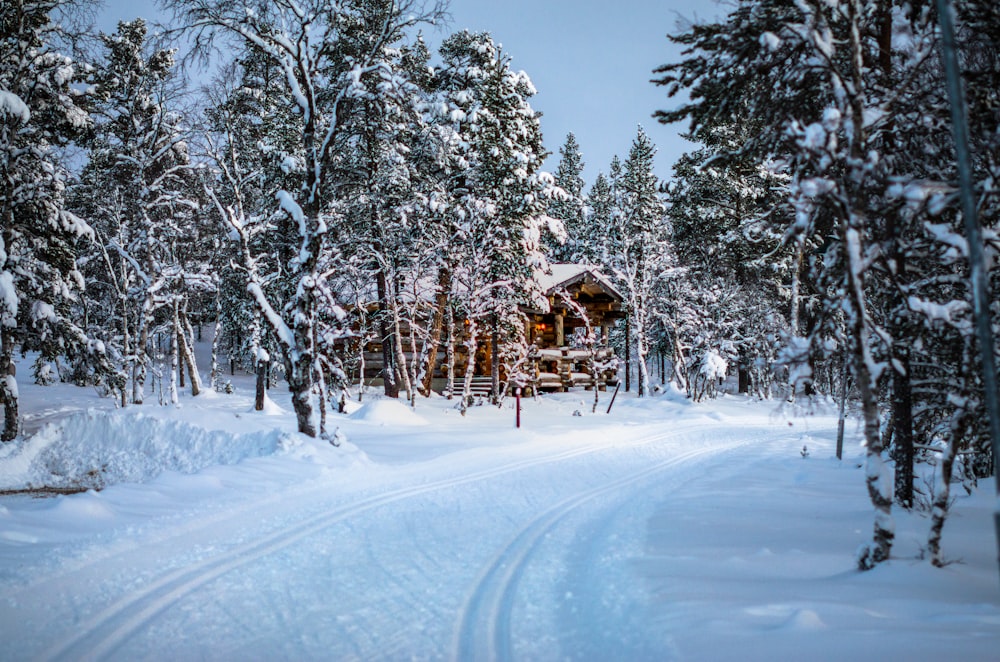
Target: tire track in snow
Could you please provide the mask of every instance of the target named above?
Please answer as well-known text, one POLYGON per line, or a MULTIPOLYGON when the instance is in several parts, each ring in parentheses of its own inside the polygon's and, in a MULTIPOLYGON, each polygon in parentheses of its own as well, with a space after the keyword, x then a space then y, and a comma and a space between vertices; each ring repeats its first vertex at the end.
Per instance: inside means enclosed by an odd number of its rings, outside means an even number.
MULTIPOLYGON (((684 658, 676 648, 672 632, 659 631, 660 640, 651 647, 643 637, 636 637, 632 622, 617 622, 609 619, 607 598, 609 568, 602 563, 602 552, 618 544, 612 533, 625 513, 652 494, 658 501, 676 492, 682 492, 691 484, 699 481, 704 473, 717 471, 720 466, 732 466, 731 460, 726 458, 726 453, 740 448, 735 446, 705 460, 713 464, 699 464, 697 473, 687 472, 681 475, 672 475, 670 481, 663 483, 647 483, 649 490, 631 489, 614 504, 604 508, 599 516, 588 520, 586 528, 577 526, 576 531, 585 534, 585 544, 577 548, 578 555, 575 560, 568 556, 559 586, 564 590, 555 594, 572 593, 573 605, 561 605, 569 608, 570 624, 552 626, 563 636, 568 632, 576 637, 562 639, 559 646, 563 659, 596 659, 601 658, 678 660, 684 658), (579 630, 579 625, 600 623, 604 631, 579 630)), ((753 438, 747 437, 744 429, 744 440, 755 447, 762 442, 782 446, 801 437, 800 432, 780 434, 775 431, 753 431, 753 438)), ((610 587, 620 578, 612 576, 610 587)), ((610 593, 618 594, 611 588, 610 593)))
MULTIPOLYGON (((733 430, 741 440, 736 443, 720 444, 691 450, 642 470, 563 499, 545 511, 521 529, 484 569, 460 612, 460 620, 456 628, 453 644, 453 660, 513 660, 510 620, 518 585, 532 556, 549 533, 579 508, 598 498, 645 480, 657 474, 700 457, 727 451, 749 444, 757 439, 746 439, 746 427, 733 430)), ((683 426, 657 436, 662 440, 679 436, 690 426, 683 426)), ((773 434, 773 430, 762 431, 765 435, 773 434)))
MULTIPOLYGON (((509 473, 566 460, 616 447, 642 446, 676 434, 676 429, 669 434, 654 433, 624 444, 593 444, 558 453, 516 461, 494 468, 423 484, 394 490, 353 503, 291 525, 272 530, 263 538, 233 548, 220 555, 172 571, 114 602, 78 626, 74 635, 52 646, 41 655, 40 659, 68 659, 79 660, 102 659, 112 654, 135 634, 171 606, 189 594, 216 579, 252 562, 283 550, 336 524, 384 505, 438 491, 500 476, 509 473)), ((696 428, 696 424, 684 427, 696 428)))

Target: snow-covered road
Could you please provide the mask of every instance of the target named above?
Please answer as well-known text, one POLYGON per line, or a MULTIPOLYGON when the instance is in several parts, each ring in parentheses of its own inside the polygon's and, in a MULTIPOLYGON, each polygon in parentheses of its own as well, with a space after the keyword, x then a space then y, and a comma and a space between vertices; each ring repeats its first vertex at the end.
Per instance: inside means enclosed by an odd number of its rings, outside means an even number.
POLYGON ((477 408, 462 418, 443 400, 412 413, 397 403, 373 402, 352 416, 336 418, 349 443, 339 448, 286 433, 289 415, 247 415, 245 400, 191 400, 180 409, 74 414, 14 452, 2 446, 0 481, 60 479, 69 471, 56 457, 76 456, 75 476, 94 466, 132 478, 95 492, 42 500, 5 496, 0 503, 0 659, 340 660, 769 659, 803 654, 811 659, 879 659, 900 651, 925 654, 961 651, 966 659, 990 659, 1000 641, 1000 605, 992 580, 988 499, 952 518, 950 534, 964 565, 940 571, 918 561, 922 519, 905 519, 893 564, 873 573, 856 573, 851 551, 870 534, 871 518, 858 461, 831 458, 835 419, 787 415, 773 404, 737 399, 697 408, 680 399, 623 400, 612 415, 588 414, 577 394, 525 402, 526 429, 514 430, 511 409, 477 408), (183 472, 158 473, 160 465, 183 467, 183 472))
MULTIPOLYGON (((54 659, 157 658, 167 650, 177 659, 311 659, 376 658, 531 659, 595 655, 633 645, 637 652, 657 650, 660 633, 635 631, 629 623, 630 561, 644 543, 644 523, 656 502, 721 463, 727 450, 762 436, 741 426, 711 426, 701 419, 657 433, 636 427, 637 438, 515 446, 455 461, 451 455, 401 471, 378 472, 377 485, 343 485, 339 471, 191 516, 171 517, 140 532, 117 532, 73 550, 55 566, 21 570, 28 582, 6 587, 5 624, 17 623, 17 657, 54 659), (621 634, 632 631, 637 640, 624 642, 621 634)), ((94 494, 75 498, 92 516, 102 497, 94 494)))

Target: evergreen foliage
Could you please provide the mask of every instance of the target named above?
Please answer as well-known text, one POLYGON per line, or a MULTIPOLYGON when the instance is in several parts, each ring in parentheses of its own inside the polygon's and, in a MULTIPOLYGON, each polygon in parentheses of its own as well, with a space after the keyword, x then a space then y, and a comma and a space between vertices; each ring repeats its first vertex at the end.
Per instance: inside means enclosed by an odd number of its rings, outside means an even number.
POLYGON ((556 186, 561 189, 549 204, 548 215, 561 223, 562 232, 552 233, 551 238, 546 244, 547 254, 553 262, 586 263, 585 238, 585 203, 583 193, 585 183, 582 176, 584 164, 579 144, 574 134, 569 132, 563 145, 559 150, 560 158, 554 177, 556 186))
POLYGON ((80 364, 83 379, 109 380, 112 388, 121 386, 112 375, 105 344, 87 336, 86 329, 75 323, 72 308, 84 285, 76 261, 78 246, 85 246, 94 238, 94 231, 86 222, 66 209, 65 201, 68 173, 61 163, 58 149, 86 136, 93 126, 84 97, 77 89, 83 72, 77 62, 58 48, 60 36, 52 19, 53 12, 71 8, 69 3, 41 3, 13 0, 0 7, 0 403, 5 411, 0 440, 14 439, 19 429, 18 394, 14 363, 15 352, 39 351, 40 360, 36 365, 36 379, 50 380, 49 362, 63 355, 80 364))

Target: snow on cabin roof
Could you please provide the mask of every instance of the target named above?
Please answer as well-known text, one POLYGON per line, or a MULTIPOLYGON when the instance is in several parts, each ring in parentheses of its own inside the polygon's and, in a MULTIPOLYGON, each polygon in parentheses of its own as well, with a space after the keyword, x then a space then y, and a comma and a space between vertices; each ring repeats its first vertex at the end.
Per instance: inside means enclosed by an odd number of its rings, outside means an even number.
POLYGON ((549 265, 551 273, 536 271, 535 279, 545 293, 550 294, 558 288, 568 286, 583 279, 589 274, 605 290, 611 295, 620 300, 624 299, 623 295, 615 288, 607 277, 596 266, 572 263, 555 263, 549 265))

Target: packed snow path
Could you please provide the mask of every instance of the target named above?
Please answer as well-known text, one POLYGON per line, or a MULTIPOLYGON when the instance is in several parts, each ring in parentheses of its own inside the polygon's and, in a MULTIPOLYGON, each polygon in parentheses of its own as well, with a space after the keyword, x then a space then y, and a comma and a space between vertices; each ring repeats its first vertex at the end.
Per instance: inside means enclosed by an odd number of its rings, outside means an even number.
POLYGON ((319 480, 132 537, 123 536, 98 550, 87 550, 7 594, 6 623, 19 622, 19 656, 52 659, 133 659, 159 657, 166 649, 177 659, 232 659, 401 658, 507 659, 621 652, 629 615, 615 600, 615 583, 628 581, 627 559, 643 544, 643 520, 654 503, 723 462, 726 449, 774 432, 706 426, 701 420, 635 439, 528 447, 455 463, 434 462, 374 489, 340 491, 336 479, 319 480))
POLYGON ((288 434, 289 414, 248 414, 243 398, 190 399, 183 407, 75 413, 22 446, 0 446, 1 479, 14 486, 18 477, 86 475, 89 466, 105 466, 123 476, 103 491, 41 500, 6 496, 0 503, 0 659, 402 660, 695 659, 887 659, 896 655, 992 660, 1000 640, 1000 607, 995 584, 989 499, 967 499, 949 522, 947 544, 961 563, 939 571, 916 558, 926 527, 920 516, 901 520, 894 562, 868 574, 853 570, 853 547, 869 538, 871 520, 855 436, 843 463, 832 458, 835 419, 803 416, 738 397, 698 408, 679 398, 620 401, 614 415, 575 415, 581 396, 564 394, 525 404, 526 429, 513 430, 513 410, 482 407, 461 418, 445 401, 431 402, 414 414, 398 403, 375 401, 348 417, 335 418, 348 440, 340 447, 288 434), (71 456, 75 467, 52 460, 71 456))

